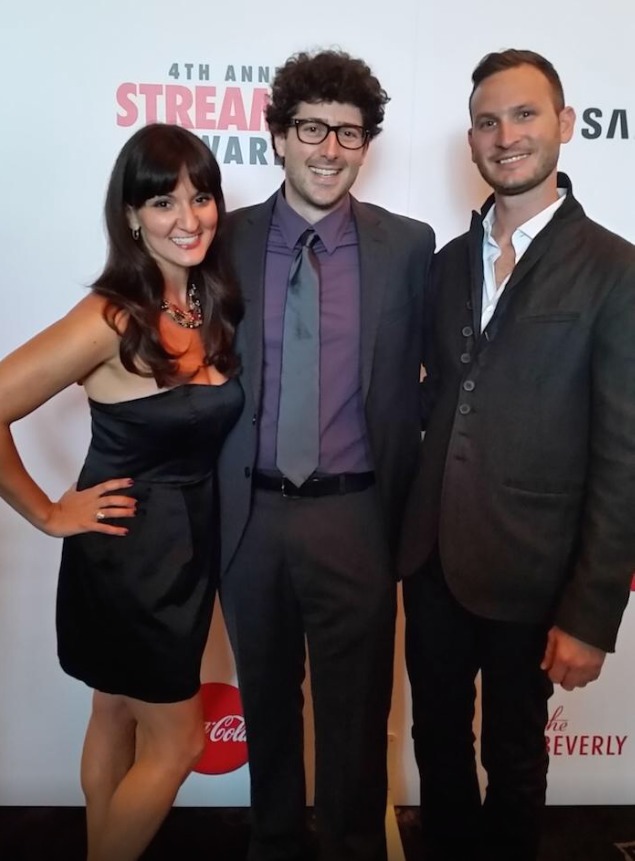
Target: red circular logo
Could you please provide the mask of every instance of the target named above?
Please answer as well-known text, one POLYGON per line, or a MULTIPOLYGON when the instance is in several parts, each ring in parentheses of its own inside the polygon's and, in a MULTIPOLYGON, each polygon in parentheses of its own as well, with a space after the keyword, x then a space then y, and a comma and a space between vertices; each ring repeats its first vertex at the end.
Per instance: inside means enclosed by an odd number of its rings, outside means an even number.
POLYGON ((205 748, 203 754, 194 769, 197 773, 210 774, 224 774, 242 767, 248 760, 245 726, 240 696, 237 686, 221 683, 206 683, 201 686, 205 726, 205 748))

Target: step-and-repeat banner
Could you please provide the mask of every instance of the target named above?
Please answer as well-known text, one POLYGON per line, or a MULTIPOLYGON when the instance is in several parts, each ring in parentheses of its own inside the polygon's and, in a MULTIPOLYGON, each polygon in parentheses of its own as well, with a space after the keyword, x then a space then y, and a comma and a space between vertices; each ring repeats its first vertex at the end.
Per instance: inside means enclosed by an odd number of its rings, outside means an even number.
MULTIPOLYGON (((488 192, 470 161, 466 139, 471 70, 486 52, 511 47, 535 49, 554 61, 579 120, 574 138, 563 150, 561 166, 570 173, 578 197, 592 217, 635 242, 635 73, 632 56, 635 10, 630 0, 534 0, 530 7, 468 2, 325 0, 316 8, 290 0, 269 4, 254 0, 232 5, 191 0, 186 9, 164 0, 98 0, 94 2, 29 0, 4 8, 0 44, 3 114, 0 138, 2 265, 0 351, 4 355, 60 316, 81 297, 104 263, 103 199, 110 168, 123 142, 141 125, 158 120, 183 125, 202 137, 219 158, 229 208, 265 199, 282 180, 261 114, 275 67, 297 50, 336 46, 368 61, 391 97, 383 133, 373 144, 355 190, 357 196, 433 224, 440 246, 467 227, 472 207, 478 207, 488 192)), ((80 750, 90 705, 89 689, 64 675, 57 665, 54 631, 54 594, 60 543, 35 531, 5 506, 0 506, 0 805, 72 805, 81 803, 78 776, 80 750)), ((635 804, 635 687, 632 683, 635 625, 635 599, 627 609, 615 656, 609 657, 600 682, 570 695, 558 690, 551 701, 547 736, 552 759, 549 789, 550 803, 635 804)), ((239 805, 248 804, 247 752, 233 665, 220 614, 216 612, 203 668, 208 750, 178 797, 186 805, 239 805)), ((59 495, 76 478, 88 441, 88 415, 82 390, 74 386, 16 425, 15 435, 28 467, 51 496, 59 495)), ((409 735, 410 709, 403 659, 403 629, 399 623, 394 704, 390 722, 392 799, 405 805, 417 802, 417 779, 409 735)))

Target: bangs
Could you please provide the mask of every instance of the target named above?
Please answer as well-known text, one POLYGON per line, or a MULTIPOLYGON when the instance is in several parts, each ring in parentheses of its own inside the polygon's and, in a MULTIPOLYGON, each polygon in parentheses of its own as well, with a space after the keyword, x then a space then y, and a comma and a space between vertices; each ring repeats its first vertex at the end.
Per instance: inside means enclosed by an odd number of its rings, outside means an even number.
POLYGON ((169 193, 175 188, 184 169, 196 191, 210 193, 218 203, 222 202, 220 170, 214 156, 206 145, 193 134, 177 126, 153 125, 139 131, 138 145, 128 161, 123 180, 123 201, 134 208, 139 208, 150 198, 169 193))

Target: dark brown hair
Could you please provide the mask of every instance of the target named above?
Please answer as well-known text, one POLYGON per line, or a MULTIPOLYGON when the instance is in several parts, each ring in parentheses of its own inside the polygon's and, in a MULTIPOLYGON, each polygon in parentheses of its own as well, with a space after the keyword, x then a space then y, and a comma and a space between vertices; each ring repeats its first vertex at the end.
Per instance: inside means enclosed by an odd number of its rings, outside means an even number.
POLYGON ((299 103, 334 102, 352 104, 360 109, 363 119, 363 125, 371 139, 381 132, 380 126, 384 118, 384 110, 389 98, 367 64, 360 59, 356 59, 344 52, 328 50, 312 54, 301 52, 293 55, 277 71, 272 84, 270 101, 265 111, 265 116, 272 135, 283 134, 289 127, 299 103))
POLYGON ((499 72, 506 71, 524 65, 532 66, 542 73, 547 79, 551 86, 555 108, 558 113, 565 107, 565 100, 563 88, 559 75, 551 62, 541 55, 529 50, 508 49, 501 52, 493 52, 486 55, 475 68, 472 77, 473 87, 469 99, 469 105, 471 114, 471 104, 474 93, 478 86, 487 78, 499 72))
POLYGON ((142 240, 134 241, 127 217, 127 208, 140 209, 149 198, 171 192, 178 183, 181 172, 185 170, 197 191, 212 195, 218 210, 218 230, 203 261, 190 271, 190 279, 198 288, 203 318, 201 333, 207 364, 214 365, 223 375, 234 376, 240 365, 232 349, 236 327, 242 315, 242 302, 228 263, 223 231, 225 207, 219 166, 210 149, 192 133, 178 126, 156 123, 141 128, 124 145, 114 165, 106 195, 105 218, 109 244, 108 258, 103 272, 92 287, 94 291, 108 300, 105 314, 107 322, 121 334, 120 355, 122 363, 128 371, 144 376, 153 376, 160 387, 173 385, 186 379, 178 370, 178 357, 168 352, 160 341, 158 323, 165 282, 158 265, 148 252, 142 240), (128 318, 125 328, 120 332, 118 317, 122 310, 128 318))

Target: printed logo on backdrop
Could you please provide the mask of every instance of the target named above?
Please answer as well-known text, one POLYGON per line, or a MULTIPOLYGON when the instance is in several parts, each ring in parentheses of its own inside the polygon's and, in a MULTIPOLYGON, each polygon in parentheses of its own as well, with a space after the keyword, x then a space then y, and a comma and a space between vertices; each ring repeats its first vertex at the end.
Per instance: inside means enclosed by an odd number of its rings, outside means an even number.
POLYGON ((566 716, 562 705, 556 707, 547 722, 545 733, 548 753, 552 757, 567 756, 620 757, 624 754, 628 740, 628 735, 608 734, 593 734, 586 732, 580 732, 566 716))
POLYGON ((115 95, 117 109, 116 122, 119 127, 140 127, 153 122, 165 122, 181 126, 198 134, 213 152, 220 164, 253 165, 257 166, 273 164, 277 161, 263 115, 268 100, 269 86, 276 69, 271 65, 232 64, 214 68, 208 63, 174 62, 166 69, 164 79, 150 83, 125 81, 118 85, 115 95))
POLYGON ((586 107, 581 113, 580 135, 587 140, 635 140, 635 112, 626 108, 608 107, 586 107))
POLYGON ((201 694, 203 703, 205 735, 205 749, 194 770, 199 773, 213 775, 224 774, 236 770, 246 764, 248 758, 245 727, 241 700, 238 688, 232 685, 220 683, 208 683, 201 686, 201 694))

